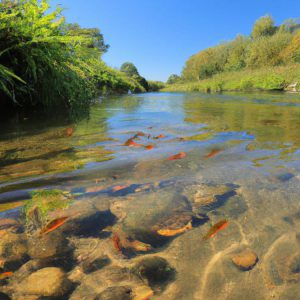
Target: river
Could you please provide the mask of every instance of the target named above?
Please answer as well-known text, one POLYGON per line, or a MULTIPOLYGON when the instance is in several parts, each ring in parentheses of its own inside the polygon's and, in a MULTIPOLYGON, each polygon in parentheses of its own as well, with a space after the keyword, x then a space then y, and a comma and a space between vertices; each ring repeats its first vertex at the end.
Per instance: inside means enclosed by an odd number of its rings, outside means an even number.
MULTIPOLYGON (((0 234, 10 230, 16 236, 21 236, 27 246, 22 258, 10 258, 0 241, 0 260, 4 261, 1 272, 15 272, 12 276, 0 281, 0 290, 14 299, 26 295, 43 295, 43 292, 29 291, 20 272, 20 267, 38 260, 40 265, 25 276, 44 268, 60 266, 72 287, 64 289, 60 299, 82 299, 86 296, 102 295, 103 299, 293 299, 299 298, 300 264, 300 201, 300 94, 258 93, 203 94, 199 93, 153 93, 102 98, 92 106, 89 117, 71 125, 60 117, 52 119, 24 117, 15 118, 0 127, 0 234), (63 207, 52 207, 44 222, 28 226, 32 201, 34 190, 58 190, 72 201, 63 207), (52 238, 60 243, 62 238, 70 244, 69 251, 57 250, 46 258, 32 249, 40 246, 29 241, 44 232, 43 239, 52 238), (65 217, 54 229, 50 220, 65 217), (96 244, 100 245, 89 252, 86 245, 96 244), (16 284, 24 288, 15 292, 11 292, 16 284)), ((54 292, 46 296, 58 297, 54 292)))

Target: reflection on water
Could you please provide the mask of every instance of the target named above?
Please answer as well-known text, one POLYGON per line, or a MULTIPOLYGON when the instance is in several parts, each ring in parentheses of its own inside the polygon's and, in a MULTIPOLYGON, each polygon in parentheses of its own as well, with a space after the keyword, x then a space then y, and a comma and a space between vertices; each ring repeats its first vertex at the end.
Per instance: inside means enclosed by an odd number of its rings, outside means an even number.
POLYGON ((44 123, 28 119, 2 126, 0 141, 0 291, 14 299, 25 297, 51 297, 48 299, 82 299, 86 297, 107 299, 299 299, 300 262, 299 231, 300 210, 299 199, 300 97, 296 94, 244 94, 204 95, 196 93, 158 93, 107 98, 92 107, 89 118, 72 125, 59 121, 44 123))

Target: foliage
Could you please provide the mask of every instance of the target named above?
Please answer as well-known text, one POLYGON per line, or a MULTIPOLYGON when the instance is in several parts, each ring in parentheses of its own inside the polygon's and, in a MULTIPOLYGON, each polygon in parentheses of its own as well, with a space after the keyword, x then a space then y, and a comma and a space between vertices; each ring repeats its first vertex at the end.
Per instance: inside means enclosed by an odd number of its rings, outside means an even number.
POLYGON ((300 82, 300 64, 296 63, 292 65, 272 67, 267 67, 260 69, 253 69, 255 70, 248 69, 232 72, 224 72, 207 79, 199 81, 187 82, 180 84, 169 85, 162 91, 190 91, 213 92, 244 90, 282 90, 290 83, 300 82))
MULTIPOLYGON (((264 16, 256 21, 253 28, 251 36, 246 36, 238 35, 234 40, 211 47, 203 50, 190 57, 186 62, 182 72, 182 83, 202 81, 201 86, 205 85, 207 79, 212 78, 217 78, 216 75, 221 74, 229 72, 239 71, 251 69, 258 69, 267 67, 288 65, 300 61, 300 31, 296 29, 300 27, 298 20, 288 20, 278 27, 274 25, 273 19, 269 16, 264 16)), ((212 88, 211 84, 206 90, 218 90, 223 86, 222 81, 216 83, 212 88)), ((248 79, 245 79, 243 85, 246 87, 250 84, 248 79)), ((215 80, 209 80, 210 83, 215 80)))
POLYGON ((258 67, 271 66, 275 66, 283 63, 282 58, 280 54, 286 47, 288 47, 291 42, 292 38, 291 34, 287 32, 279 32, 270 37, 262 37, 252 42, 249 46, 247 55, 246 59, 246 63, 247 67, 254 68, 258 67))
POLYGON ((250 39, 241 35, 237 36, 229 45, 229 53, 224 68, 225 71, 236 71, 245 68, 246 64, 246 57, 247 51, 250 41, 250 39))
POLYGON ((73 200, 70 195, 67 194, 60 190, 37 190, 32 192, 32 199, 26 202, 25 206, 23 207, 23 211, 26 221, 26 225, 32 229, 36 229, 45 225, 49 221, 48 218, 49 213, 54 210, 67 208, 72 202, 73 200))
POLYGON ((276 27, 274 25, 274 21, 271 16, 267 15, 260 18, 255 22, 251 35, 253 39, 260 38, 260 37, 269 36, 273 35, 276 31, 276 27))
POLYGON ((160 90, 164 88, 165 86, 165 84, 163 82, 159 81, 149 81, 148 79, 149 91, 151 92, 155 92, 160 90))
POLYGON ((294 36, 290 44, 283 50, 281 54, 284 61, 288 63, 294 63, 292 62, 300 63, 300 29, 294 36))
POLYGON ((107 67, 101 60, 101 56, 108 48, 99 29, 95 28, 82 28, 77 24, 67 24, 60 7, 49 11, 49 0, 19 0, 17 1, 1 1, 0 6, 0 96, 3 100, 2 107, 11 107, 15 109, 29 109, 33 107, 45 110, 60 108, 74 112, 86 112, 92 99, 101 91, 127 91, 129 87, 138 90, 143 90, 135 79, 127 79, 121 74, 107 67))
POLYGON ((179 76, 176 74, 171 74, 168 79, 166 83, 169 84, 174 84, 180 82, 181 79, 180 76, 179 76))
POLYGON ((125 73, 128 77, 133 79, 139 83, 144 89, 146 91, 148 91, 149 88, 148 83, 145 78, 140 75, 136 67, 133 63, 129 62, 124 62, 126 63, 123 63, 120 69, 121 72, 125 73))

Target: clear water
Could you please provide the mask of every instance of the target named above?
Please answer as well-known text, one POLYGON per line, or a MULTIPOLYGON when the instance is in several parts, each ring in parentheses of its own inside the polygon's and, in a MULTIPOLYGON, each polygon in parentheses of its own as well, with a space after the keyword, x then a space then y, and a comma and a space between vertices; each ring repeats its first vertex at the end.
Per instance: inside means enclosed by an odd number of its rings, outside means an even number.
POLYGON ((108 234, 95 236, 105 244, 113 244, 111 232, 122 232, 131 239, 151 244, 152 250, 145 252, 134 251, 129 255, 118 253, 117 249, 111 248, 113 265, 125 266, 129 268, 144 257, 159 256, 165 258, 176 273, 172 280, 154 291, 153 299, 299 299, 300 219, 299 185, 300 175, 300 98, 298 94, 268 93, 206 95, 195 93, 155 93, 108 98, 103 99, 92 107, 90 117, 75 124, 65 124, 60 120, 46 122, 42 120, 21 119, 2 126, 0 138, 0 218, 11 218, 24 219, 21 208, 31 197, 30 191, 41 189, 58 189, 69 192, 78 201, 93 201, 99 205, 104 201, 116 218, 115 222, 103 230, 108 234), (184 226, 182 215, 196 216, 199 212, 207 221, 173 236, 160 243, 146 237, 153 231, 165 226, 165 220, 179 218, 178 230, 184 226), (246 248, 253 250, 258 255, 258 261, 251 271, 243 271, 232 263, 232 256, 246 248), (195 195, 208 187, 212 196, 221 195, 212 206, 195 205, 195 195), (225 218, 229 225, 207 240, 202 240, 212 226, 225 218), (125 142, 139 132, 146 134, 135 139, 139 147, 124 146, 125 142), (182 152, 187 155, 180 159, 168 160, 169 156, 182 152), (232 190, 222 198, 222 190, 225 186, 232 190), (66 128, 73 128, 72 136, 66 134, 66 128), (150 144, 154 149, 146 149, 150 144))

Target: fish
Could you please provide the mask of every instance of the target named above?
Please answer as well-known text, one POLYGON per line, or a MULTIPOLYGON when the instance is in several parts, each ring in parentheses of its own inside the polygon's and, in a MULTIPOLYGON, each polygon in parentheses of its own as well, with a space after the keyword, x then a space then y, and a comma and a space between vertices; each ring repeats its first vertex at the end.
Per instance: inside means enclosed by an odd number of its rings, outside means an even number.
POLYGON ((216 233, 223 229, 224 229, 228 226, 229 222, 225 219, 220 221, 219 222, 212 226, 205 236, 204 235, 203 240, 207 240, 207 239, 211 238, 216 235, 216 233))
POLYGON ((140 137, 142 137, 146 136, 146 134, 142 132, 138 132, 134 135, 133 139, 140 137))
POLYGON ((188 224, 181 228, 177 229, 171 229, 165 228, 167 229, 161 229, 157 230, 157 232, 159 235, 169 237, 177 235, 186 231, 192 229, 192 222, 189 222, 188 224))
POLYGON ((0 280, 2 280, 13 275, 13 272, 12 272, 8 271, 10 272, 5 272, 0 274, 0 280))
POLYGON ((211 158, 215 156, 223 150, 220 149, 213 149, 212 151, 208 153, 205 157, 205 159, 211 158))
POLYGON ((41 229, 40 234, 46 234, 51 232, 59 227, 65 223, 69 217, 62 217, 57 219, 56 219, 49 222, 45 227, 41 229))
POLYGON ((72 137, 73 132, 73 128, 71 127, 70 127, 66 129, 66 135, 70 137, 71 135, 72 137))
POLYGON ((179 153, 169 157, 168 160, 172 160, 181 159, 185 157, 186 157, 186 153, 184 152, 179 152, 179 153))
POLYGON ((115 232, 112 237, 113 246, 118 252, 122 252, 122 247, 120 238, 115 232))
POLYGON ((155 147, 152 145, 146 145, 145 148, 147 150, 151 150, 155 147))
POLYGON ((113 246, 118 252, 122 253, 122 250, 127 249, 131 249, 140 252, 146 252, 152 249, 151 245, 135 240, 130 240, 125 237, 122 237, 122 240, 121 238, 118 234, 114 233, 113 234, 112 238, 113 246))
POLYGON ((119 185, 112 188, 113 193, 114 192, 116 192, 124 189, 128 187, 130 185, 119 185))
POLYGON ((124 144, 124 146, 134 147, 138 147, 142 146, 140 145, 133 140, 133 138, 131 138, 127 140, 124 144))
POLYGON ((154 137, 154 139, 161 139, 167 137, 163 134, 159 134, 158 136, 154 137))

